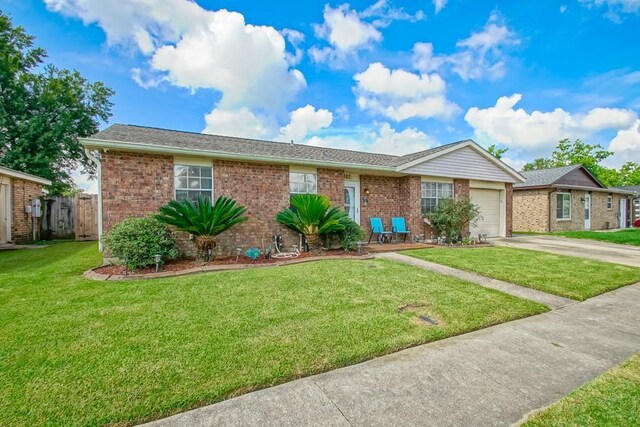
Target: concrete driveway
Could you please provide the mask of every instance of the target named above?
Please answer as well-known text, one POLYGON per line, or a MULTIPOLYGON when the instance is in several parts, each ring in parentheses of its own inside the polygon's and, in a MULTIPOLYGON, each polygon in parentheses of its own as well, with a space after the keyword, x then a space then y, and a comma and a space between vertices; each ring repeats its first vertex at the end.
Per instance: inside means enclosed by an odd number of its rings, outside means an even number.
POLYGON ((529 249, 563 255, 573 256, 631 266, 636 267, 640 267, 640 247, 625 245, 614 244, 584 239, 572 239, 558 236, 536 235, 525 235, 509 238, 491 239, 492 244, 525 249, 529 249))

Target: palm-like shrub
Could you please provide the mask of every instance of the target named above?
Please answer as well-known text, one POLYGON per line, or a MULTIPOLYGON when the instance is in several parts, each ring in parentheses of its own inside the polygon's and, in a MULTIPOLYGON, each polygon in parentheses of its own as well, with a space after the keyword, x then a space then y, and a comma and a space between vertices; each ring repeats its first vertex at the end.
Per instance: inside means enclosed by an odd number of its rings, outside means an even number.
POLYGON ((196 204, 188 199, 184 199, 180 201, 173 200, 160 208, 156 218, 165 223, 174 226, 177 230, 186 232, 195 236, 196 249, 206 257, 211 253, 216 245, 215 240, 216 236, 237 224, 247 220, 245 207, 237 204, 236 200, 223 196, 219 196, 212 205, 210 198, 199 196, 196 204))
POLYGON ((321 248, 321 237, 344 230, 345 226, 345 217, 348 218, 348 214, 337 207, 332 207, 329 200, 326 196, 313 194, 300 194, 291 197, 291 207, 283 210, 276 215, 276 220, 287 228, 304 235, 310 250, 317 250, 321 248))

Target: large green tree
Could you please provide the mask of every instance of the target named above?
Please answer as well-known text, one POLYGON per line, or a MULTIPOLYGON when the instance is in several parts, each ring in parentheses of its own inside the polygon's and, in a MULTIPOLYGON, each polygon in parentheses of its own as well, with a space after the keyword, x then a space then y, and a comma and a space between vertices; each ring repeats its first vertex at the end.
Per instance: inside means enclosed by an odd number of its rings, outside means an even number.
POLYGON ((90 136, 98 131, 99 124, 110 118, 112 104, 109 99, 115 93, 100 82, 90 83, 77 71, 57 68, 53 65, 44 63, 46 50, 33 46, 34 38, 19 26, 14 26, 10 18, 0 10, 0 165, 46 178, 53 182, 49 190, 51 194, 59 194, 72 190, 74 186, 71 176, 72 171, 79 168, 92 175, 94 167, 86 156, 77 138, 90 136))
POLYGON ((581 164, 585 166, 596 178, 606 186, 635 185, 640 184, 640 165, 632 162, 628 162, 623 165, 620 170, 603 166, 601 163, 606 159, 614 154, 613 152, 606 150, 599 144, 593 145, 587 144, 578 139, 572 142, 568 139, 563 139, 558 142, 558 144, 549 157, 537 158, 523 167, 525 171, 537 170, 570 165, 581 164))

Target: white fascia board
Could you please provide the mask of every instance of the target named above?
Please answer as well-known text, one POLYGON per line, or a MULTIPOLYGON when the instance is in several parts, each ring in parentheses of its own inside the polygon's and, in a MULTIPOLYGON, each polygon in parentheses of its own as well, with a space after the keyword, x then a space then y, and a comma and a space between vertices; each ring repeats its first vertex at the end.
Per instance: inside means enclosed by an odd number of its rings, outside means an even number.
POLYGON ((269 163, 304 165, 316 167, 320 167, 388 172, 396 172, 396 168, 391 166, 375 166, 362 164, 333 162, 275 157, 269 156, 261 156, 205 150, 198 150, 175 147, 157 146, 159 145, 104 140, 79 138, 79 142, 85 147, 91 149, 100 149, 107 150, 111 149, 119 151, 184 156, 206 157, 225 160, 246 161, 269 163))
POLYGON ((33 175, 21 172, 11 169, 3 167, 0 167, 0 174, 23 180, 39 183, 45 185, 50 185, 53 183, 49 180, 33 175))

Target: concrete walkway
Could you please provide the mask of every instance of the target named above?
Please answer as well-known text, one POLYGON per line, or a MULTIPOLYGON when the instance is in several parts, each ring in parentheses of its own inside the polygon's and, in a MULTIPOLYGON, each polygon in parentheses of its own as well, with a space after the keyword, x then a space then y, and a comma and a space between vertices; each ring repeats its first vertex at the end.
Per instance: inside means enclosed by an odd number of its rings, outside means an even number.
POLYGON ((491 239, 491 243, 498 245, 519 248, 536 250, 555 254, 572 256, 625 265, 636 267, 640 267, 640 247, 602 242, 584 239, 574 239, 558 236, 537 235, 533 236, 520 236, 508 238, 491 239))
POLYGON ((485 287, 493 289, 522 298, 527 299, 546 305, 551 309, 555 309, 576 303, 576 301, 568 298, 554 295, 530 288, 502 281, 474 273, 461 270, 397 253, 382 253, 375 256, 379 258, 383 258, 411 265, 417 267, 433 271, 444 275, 451 276, 485 287))
POLYGON ((151 423, 152 426, 288 426, 308 425, 321 426, 343 425, 366 426, 373 425, 504 426, 516 423, 531 411, 548 405, 640 351, 640 284, 636 284, 558 310, 409 349, 366 362, 259 391, 151 423))

